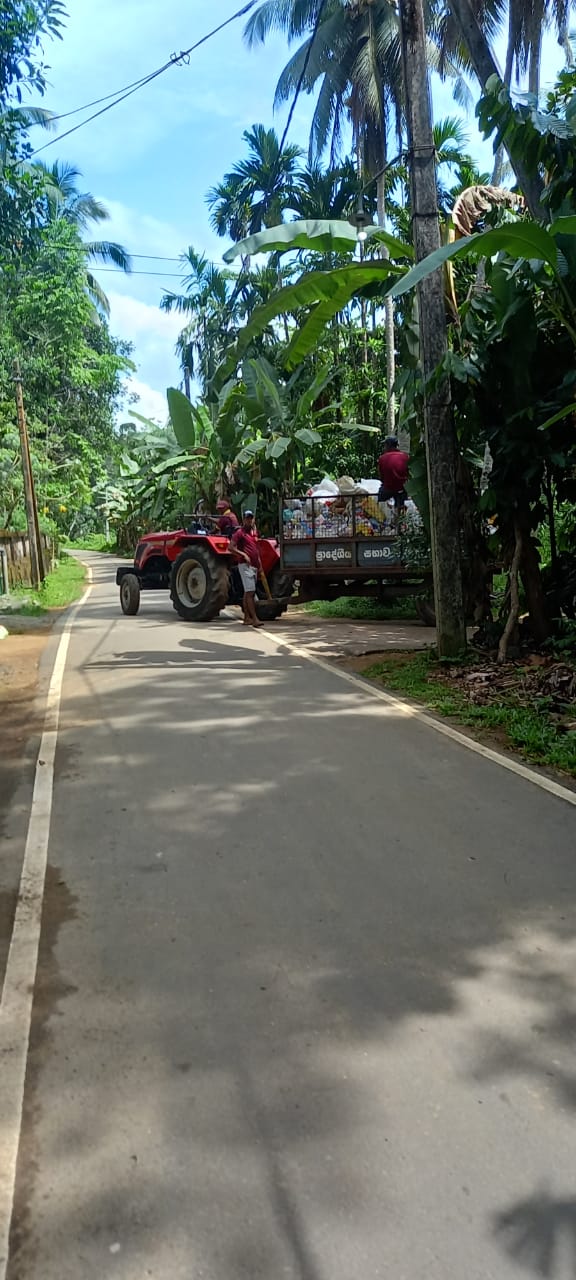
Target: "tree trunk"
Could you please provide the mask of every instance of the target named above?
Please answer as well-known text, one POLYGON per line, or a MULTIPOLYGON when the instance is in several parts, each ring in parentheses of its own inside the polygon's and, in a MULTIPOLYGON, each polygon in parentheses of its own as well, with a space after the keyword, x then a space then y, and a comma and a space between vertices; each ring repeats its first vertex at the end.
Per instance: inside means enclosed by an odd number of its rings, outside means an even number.
POLYGON ((471 468, 462 455, 458 453, 456 465, 456 483, 459 508, 459 526, 466 558, 466 571, 464 575, 463 588, 466 618, 472 617, 476 624, 480 624, 487 618, 491 618, 490 588, 492 577, 486 540, 482 532, 479 518, 477 496, 471 468))
POLYGON ((551 473, 549 468, 546 469, 545 486, 550 542, 550 547, 551 567, 553 575, 556 576, 558 564, 558 555, 554 501, 554 493, 551 473))
POLYGON ((574 65, 574 52, 570 38, 569 19, 569 11, 560 26, 558 33, 558 43, 564 52, 565 62, 565 66, 569 68, 574 65))
POLYGON ((538 98, 540 87, 542 41, 544 22, 544 5, 542 0, 536 0, 534 7, 532 22, 533 38, 530 53, 528 87, 529 92, 538 98))
POLYGON ((541 574, 539 556, 530 530, 529 513, 527 512, 519 515, 518 522, 521 527, 523 544, 520 570, 529 614, 531 631, 536 643, 542 643, 550 636, 551 628, 541 574))
POLYGON ((362 345, 362 365, 365 366, 368 364, 368 348, 367 317, 367 301, 362 297, 360 301, 361 311, 362 345))
MULTIPOLYGON (((508 37, 504 75, 504 83, 509 92, 511 88, 514 62, 513 15, 510 11, 509 16, 508 37)), ((502 179, 502 174, 504 165, 505 149, 502 143, 497 149, 495 156, 495 160, 491 180, 492 186, 500 186, 502 179)))
MULTIPOLYGON (((393 389, 396 375, 395 366, 395 331, 394 308, 393 300, 387 296, 385 303, 386 374, 387 384, 387 431, 390 436, 395 435, 396 413, 396 403, 393 389)), ((383 172, 377 180, 377 201, 378 225, 385 230, 386 222, 385 188, 386 176, 383 172)), ((390 254, 386 245, 381 245, 380 252, 382 258, 389 260, 390 254)))
POLYGON ((509 614, 498 647, 498 662, 503 663, 506 659, 509 643, 518 621, 520 604, 519 595, 519 584, 518 577, 523 548, 522 531, 517 523, 515 529, 515 546, 509 574, 510 598, 510 605, 509 614))
MULTIPOLYGON (((421 356, 426 387, 424 408, 430 508, 430 517, 438 651, 441 657, 453 657, 466 646, 455 470, 456 447, 449 381, 445 375, 430 385, 429 380, 447 353, 447 340, 443 272, 439 269, 418 285, 421 356)), ((438 213, 435 156, 426 53, 426 41, 422 0, 400 0, 399 8, 408 136, 415 253, 417 263, 439 248, 441 243, 438 213)))
MULTIPOLYGON (((472 6, 471 0, 450 0, 450 8, 461 37, 467 48, 477 78, 483 90, 491 76, 502 78, 497 64, 472 6)), ((541 204, 542 185, 539 179, 530 177, 522 161, 508 152, 509 158, 533 219, 546 220, 546 215, 541 204)))

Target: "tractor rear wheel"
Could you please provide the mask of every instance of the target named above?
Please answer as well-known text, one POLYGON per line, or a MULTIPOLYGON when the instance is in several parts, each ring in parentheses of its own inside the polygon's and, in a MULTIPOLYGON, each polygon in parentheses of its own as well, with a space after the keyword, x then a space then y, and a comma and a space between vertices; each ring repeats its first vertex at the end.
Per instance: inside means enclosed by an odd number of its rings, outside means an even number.
POLYGON ((255 601, 256 612, 260 621, 273 621, 286 612, 288 607, 289 599, 293 593, 293 579, 282 571, 278 564, 274 569, 268 580, 273 599, 269 600, 265 595, 255 601))
POLYGON ((120 589, 120 602, 123 613, 128 616, 134 616, 138 613, 140 604, 140 585, 138 577, 135 574, 129 573, 122 578, 120 589))
POLYGON ((180 617, 187 621, 207 622, 216 617, 227 603, 229 570, 226 560, 218 558, 204 546, 200 545, 196 547, 189 546, 183 550, 174 563, 171 574, 170 592, 173 605, 180 617))

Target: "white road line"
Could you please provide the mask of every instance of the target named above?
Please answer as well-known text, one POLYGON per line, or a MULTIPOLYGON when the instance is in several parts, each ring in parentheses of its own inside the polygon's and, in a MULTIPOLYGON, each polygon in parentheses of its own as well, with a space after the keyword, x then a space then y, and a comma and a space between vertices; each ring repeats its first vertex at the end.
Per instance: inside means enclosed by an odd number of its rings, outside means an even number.
POLYGON ((521 777, 571 805, 576 807, 576 792, 499 752, 486 746, 442 721, 436 719, 417 707, 404 702, 376 687, 357 675, 343 670, 336 665, 267 630, 263 630, 259 633, 274 641, 277 648, 284 647, 297 657, 308 661, 360 689, 369 697, 379 700, 395 711, 398 716, 417 719, 437 732, 473 752, 521 777))
MULTIPOLYGON (((41 926, 53 793, 54 767, 58 730, 62 684, 71 632, 77 614, 93 589, 90 584, 81 599, 67 617, 59 644, 47 695, 44 724, 36 769, 32 802, 16 911, 0 1006, 0 1280, 5 1280, 8 1264, 9 1238, 13 1210, 17 1162, 22 1122, 25 1082, 41 926)), ((88 567, 88 580, 91 585, 92 575, 88 567)))

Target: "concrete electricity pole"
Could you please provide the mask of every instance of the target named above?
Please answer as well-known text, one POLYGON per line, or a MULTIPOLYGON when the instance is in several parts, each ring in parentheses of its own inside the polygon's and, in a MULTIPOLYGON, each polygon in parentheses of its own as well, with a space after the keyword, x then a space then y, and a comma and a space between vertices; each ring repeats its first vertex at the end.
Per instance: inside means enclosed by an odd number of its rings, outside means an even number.
POLYGON ((13 367, 18 425, 20 437, 25 503, 30 554, 32 586, 39 588, 45 577, 36 499, 23 397, 21 371, 19 361, 14 359, 13 367))
MULTIPOLYGON (((444 296, 443 273, 440 268, 418 285, 418 303, 421 357, 425 388, 425 432, 428 474, 435 603, 439 654, 443 657, 454 657, 465 647, 466 639, 463 598, 457 498, 455 477, 456 445, 449 379, 443 376, 430 387, 428 380, 446 355, 447 335, 444 296)), ((399 6, 407 119, 414 247, 417 262, 439 248, 441 244, 437 201, 435 157, 422 0, 400 0, 399 6)))

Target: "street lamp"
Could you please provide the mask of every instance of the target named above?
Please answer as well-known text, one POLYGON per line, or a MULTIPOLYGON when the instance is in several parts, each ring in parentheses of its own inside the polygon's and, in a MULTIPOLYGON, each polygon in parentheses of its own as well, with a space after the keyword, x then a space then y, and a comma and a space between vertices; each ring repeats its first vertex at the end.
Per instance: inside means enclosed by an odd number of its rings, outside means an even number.
POLYGON ((350 217, 350 223, 356 227, 357 237, 359 244, 363 247, 368 235, 368 227, 372 225, 372 219, 365 209, 363 199, 363 192, 359 191, 355 212, 350 217))

